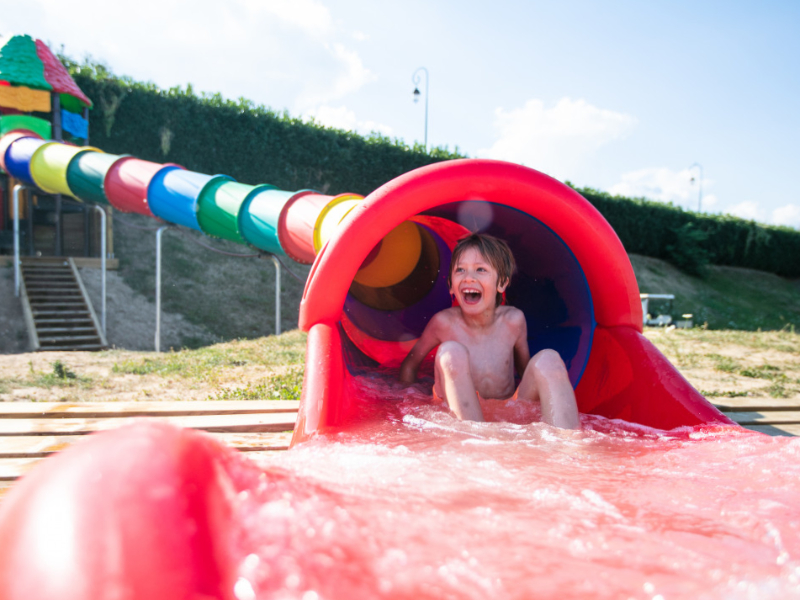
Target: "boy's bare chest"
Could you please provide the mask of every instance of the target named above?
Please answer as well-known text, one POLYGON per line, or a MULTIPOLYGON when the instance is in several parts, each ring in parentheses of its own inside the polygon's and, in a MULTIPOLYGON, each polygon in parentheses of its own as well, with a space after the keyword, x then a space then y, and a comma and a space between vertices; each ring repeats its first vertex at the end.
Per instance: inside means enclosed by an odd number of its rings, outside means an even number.
POLYGON ((470 351, 470 362, 474 372, 478 371, 486 373, 496 369, 504 375, 507 368, 511 367, 513 363, 513 348, 514 340, 508 339, 504 331, 492 331, 484 333, 475 334, 467 330, 461 330, 454 335, 454 340, 462 344, 470 351))

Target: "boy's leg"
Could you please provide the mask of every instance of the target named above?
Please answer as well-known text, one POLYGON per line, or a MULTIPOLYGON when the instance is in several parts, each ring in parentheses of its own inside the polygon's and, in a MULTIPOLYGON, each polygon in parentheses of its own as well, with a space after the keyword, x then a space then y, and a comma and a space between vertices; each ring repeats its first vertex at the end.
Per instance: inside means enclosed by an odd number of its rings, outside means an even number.
POLYGON ((472 379, 469 360, 469 351, 460 343, 449 341, 441 344, 436 354, 435 363, 435 389, 437 394, 446 400, 452 412, 461 420, 483 421, 483 414, 472 379))
POLYGON ((534 401, 540 401, 542 409, 542 420, 551 425, 566 429, 580 429, 580 421, 575 396, 565 365, 559 354, 553 350, 546 349, 539 352, 530 359, 518 389, 518 397, 534 401))

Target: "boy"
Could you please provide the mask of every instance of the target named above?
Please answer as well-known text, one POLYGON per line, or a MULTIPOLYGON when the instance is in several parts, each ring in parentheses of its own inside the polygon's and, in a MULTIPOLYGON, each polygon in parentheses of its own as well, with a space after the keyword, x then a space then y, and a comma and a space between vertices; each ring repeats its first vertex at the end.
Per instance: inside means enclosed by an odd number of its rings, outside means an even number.
POLYGON ((441 311, 433 316, 419 339, 401 365, 400 380, 408 384, 415 383, 419 364, 436 345, 434 397, 442 398, 460 420, 483 421, 482 399, 506 399, 514 396, 541 404, 543 422, 566 429, 578 429, 580 425, 576 401, 566 368, 558 353, 552 350, 542 350, 531 359, 527 341, 527 326, 524 314, 518 309, 500 304, 515 268, 513 255, 505 242, 489 235, 473 234, 459 240, 453 252, 448 283, 458 305, 441 311), (523 378, 514 394, 514 368, 523 378))

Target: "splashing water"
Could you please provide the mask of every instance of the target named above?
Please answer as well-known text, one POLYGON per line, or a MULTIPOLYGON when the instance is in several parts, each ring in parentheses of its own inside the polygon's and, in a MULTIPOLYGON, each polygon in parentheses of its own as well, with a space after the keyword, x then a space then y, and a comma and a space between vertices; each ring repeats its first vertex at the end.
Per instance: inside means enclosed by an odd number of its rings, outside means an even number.
POLYGON ((442 408, 431 405, 420 386, 405 389, 380 378, 360 381, 366 412, 381 398, 383 414, 343 433, 318 438, 281 455, 254 462, 237 453, 228 467, 235 488, 236 550, 242 556, 235 593, 239 600, 351 598, 646 598, 656 600, 677 598, 780 599, 800 594, 800 440, 772 438, 733 427, 685 428, 665 432, 584 414, 581 431, 564 431, 536 422, 536 410, 522 403, 501 403, 493 416, 510 422, 478 423, 460 422, 442 408))

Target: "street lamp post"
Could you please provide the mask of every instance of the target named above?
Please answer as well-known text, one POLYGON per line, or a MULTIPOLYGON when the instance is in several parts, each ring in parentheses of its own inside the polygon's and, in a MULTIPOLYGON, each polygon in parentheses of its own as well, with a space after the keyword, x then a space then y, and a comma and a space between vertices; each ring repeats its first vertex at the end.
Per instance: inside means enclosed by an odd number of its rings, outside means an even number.
POLYGON ((425 76, 425 111, 424 144, 425 149, 427 152, 427 141, 428 119, 428 108, 429 86, 429 75, 427 69, 424 67, 420 67, 413 73, 412 80, 415 86, 413 93, 415 103, 418 102, 421 93, 419 89, 420 78, 421 78, 420 72, 424 72, 425 76))
MULTIPOLYGON (((698 212, 701 212, 702 202, 702 197, 703 175, 703 167, 698 163, 693 163, 689 168, 691 169, 695 167, 699 168, 699 182, 698 205, 698 212)), ((695 179, 693 176, 690 181, 694 184, 695 179)))

